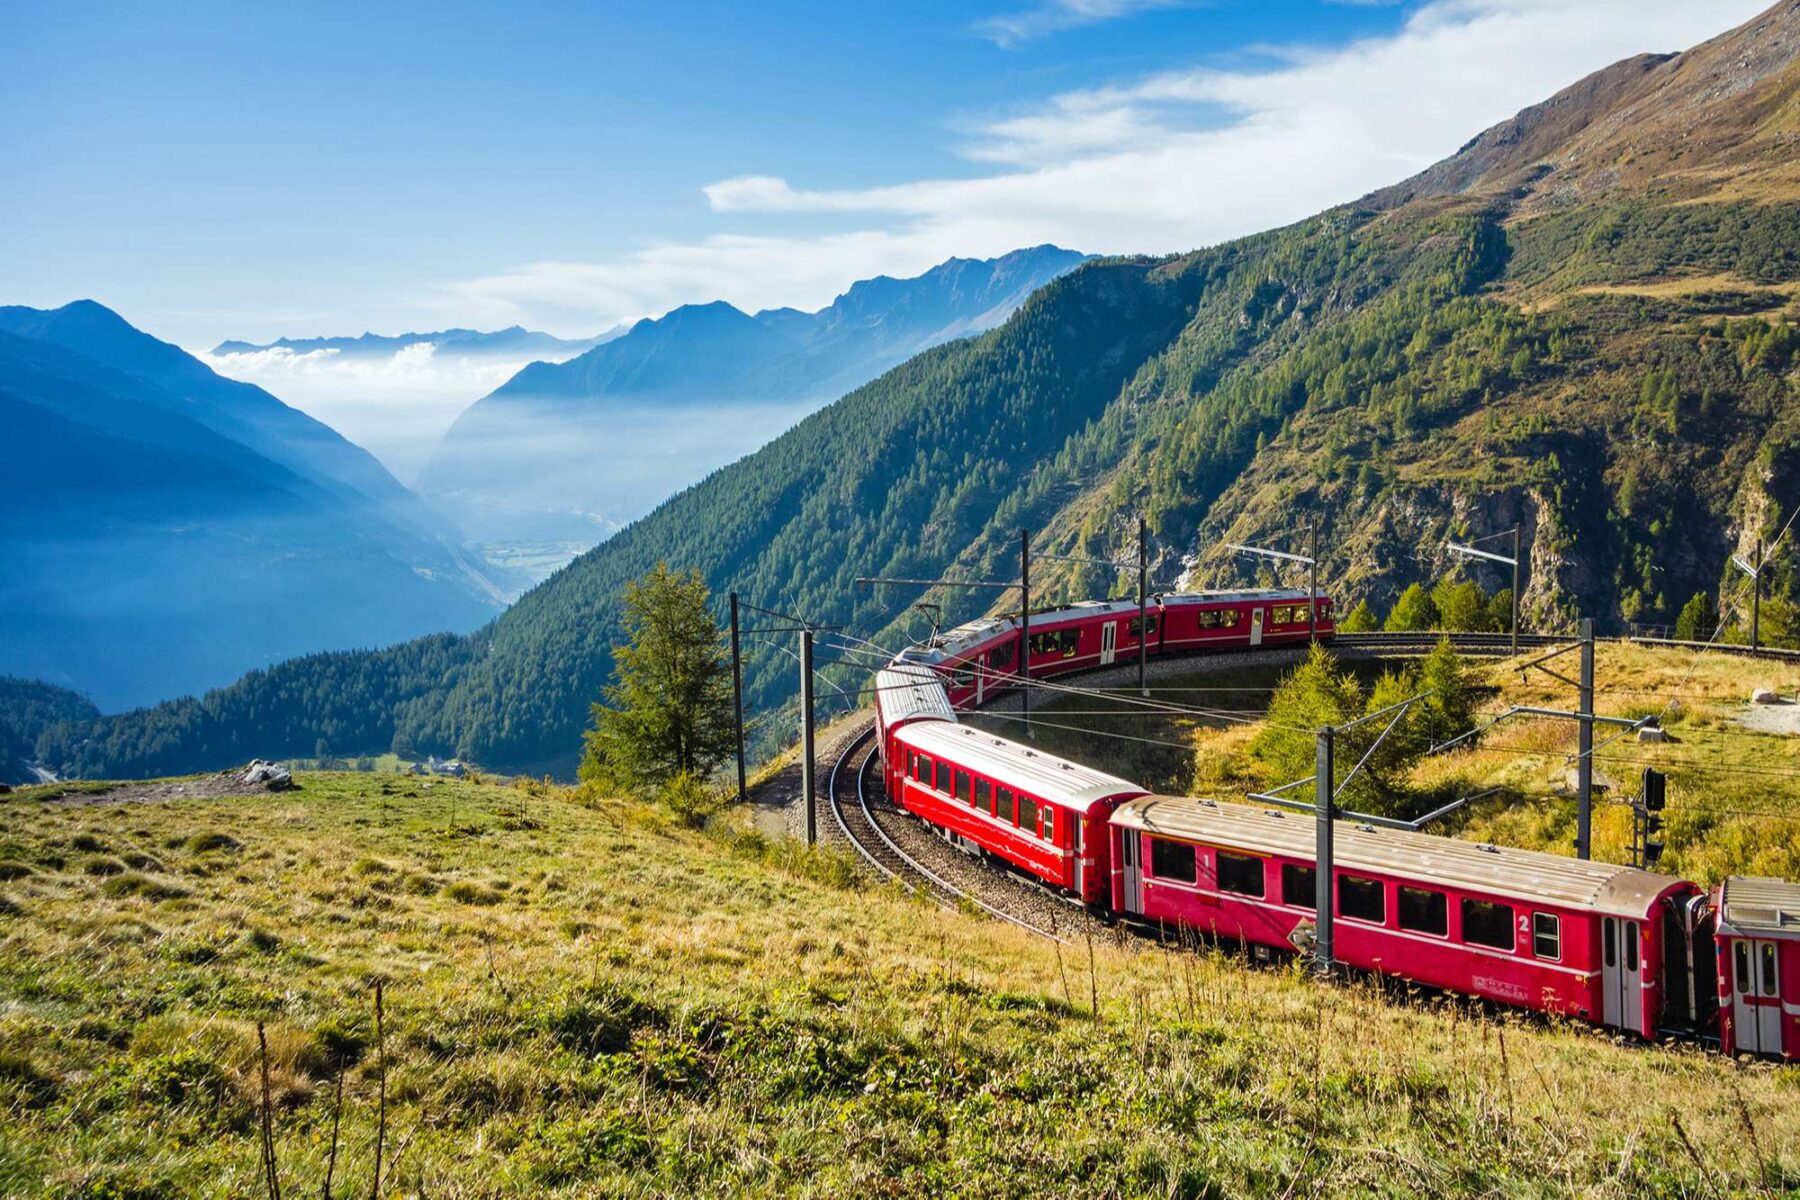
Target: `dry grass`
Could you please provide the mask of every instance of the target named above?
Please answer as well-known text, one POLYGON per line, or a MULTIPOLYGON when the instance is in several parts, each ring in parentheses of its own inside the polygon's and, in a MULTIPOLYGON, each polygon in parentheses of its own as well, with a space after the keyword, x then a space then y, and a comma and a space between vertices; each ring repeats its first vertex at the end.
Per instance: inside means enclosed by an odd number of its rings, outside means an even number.
POLYGON ((267 1023, 275 1145, 287 1194, 318 1194, 328 1157, 337 1071, 345 1071, 338 1195, 368 1193, 378 1093, 369 986, 385 979, 390 1195, 1116 1195, 1721 1194, 1800 1184, 1800 1079, 1794 1068, 1741 1067, 1692 1050, 1631 1047, 1582 1029, 1493 1017, 1459 1005, 1382 994, 1374 984, 1323 986, 1290 969, 1249 970, 1227 954, 1170 951, 1097 928, 1091 985, 1085 939, 1060 953, 1012 928, 930 909, 882 889, 854 891, 840 862, 720 826, 694 834, 652 810, 549 790, 308 775, 298 796, 85 806, 12 799, 1 854, 32 869, 4 885, 14 911, 0 918, 0 1191, 24 1196, 238 1196, 259 1192, 257 1020, 267 1023), (80 838, 157 857, 187 897, 109 896, 67 848, 80 838), (1742 1136, 1740 1103, 1758 1130, 1759 1150, 1742 1136), (1701 1160, 1692 1159, 1674 1129, 1677 1113, 1701 1160), (235 847, 195 837, 229 828, 235 847), (493 903, 457 900, 472 887, 493 903))

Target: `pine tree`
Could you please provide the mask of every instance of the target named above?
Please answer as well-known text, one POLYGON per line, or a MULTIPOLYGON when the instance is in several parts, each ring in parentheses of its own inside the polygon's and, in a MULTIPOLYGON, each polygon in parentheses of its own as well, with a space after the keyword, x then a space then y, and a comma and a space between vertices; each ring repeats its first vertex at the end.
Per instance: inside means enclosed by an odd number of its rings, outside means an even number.
POLYGON ((1437 607, 1430 594, 1421 584, 1413 583, 1403 592, 1388 615, 1384 628, 1389 631, 1420 631, 1432 629, 1438 620, 1437 607))
POLYGON ((1702 591, 1694 594, 1683 608, 1678 616, 1675 629, 1675 637, 1680 640, 1707 641, 1711 639, 1717 627, 1718 615, 1709 594, 1702 591))
POLYGON ((1380 624, 1365 598, 1359 602, 1341 621, 1337 622, 1336 627, 1339 631, 1356 633, 1375 631, 1380 624))
POLYGON ((678 572, 660 562, 648 575, 627 585, 623 595, 625 645, 614 648, 614 678, 604 693, 604 702, 591 706, 593 724, 585 736, 580 778, 616 788, 640 792, 654 791, 680 776, 703 780, 728 758, 734 747, 729 667, 721 646, 721 632, 709 608, 709 592, 698 571, 678 572))

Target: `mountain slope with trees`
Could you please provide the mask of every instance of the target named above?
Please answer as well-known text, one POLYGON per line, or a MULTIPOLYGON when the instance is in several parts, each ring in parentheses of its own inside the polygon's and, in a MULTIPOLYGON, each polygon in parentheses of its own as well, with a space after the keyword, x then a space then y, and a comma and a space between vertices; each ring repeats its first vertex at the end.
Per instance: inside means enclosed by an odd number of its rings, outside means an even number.
MULTIPOLYGON (((999 330, 923 353, 663 505, 529 594, 489 629, 446 683, 368 719, 368 727, 498 767, 572 770, 584 715, 610 673, 622 588, 660 562, 698 570, 716 594, 735 587, 759 604, 838 624, 887 646, 923 629, 906 592, 857 590, 858 575, 1014 577, 1019 526, 1035 529, 1042 549, 1104 557, 1130 549, 1139 515, 1151 520, 1160 582, 1242 583, 1254 572, 1216 547, 1226 541, 1292 542, 1319 520, 1325 586, 1385 611, 1409 584, 1457 571, 1442 542, 1523 525, 1528 555, 1523 601, 1528 623, 1556 627, 1580 611, 1616 631, 1632 620, 1673 624, 1694 593, 1709 592, 1729 627, 1744 607, 1728 558, 1776 535, 1800 501, 1792 315, 1800 288, 1800 195, 1791 130, 1800 80, 1800 5, 1789 4, 1685 54, 1617 65, 1495 129, 1414 180, 1296 225, 1173 258, 1093 262, 1041 290, 999 330)), ((102 728, 116 754, 90 753, 75 728, 46 743, 84 773, 145 773, 218 755, 154 710, 102 728)), ((1123 591, 1131 582, 1093 567, 1045 562, 1033 575, 1043 599, 1123 591)), ((1791 637, 1795 546, 1772 559, 1764 633, 1791 637)), ((765 709, 792 695, 792 662, 764 649, 748 667, 749 696, 765 709)), ((236 738, 283 728, 229 692, 205 699, 236 738)), ((973 615, 991 596, 943 593, 946 622, 973 615)), ((1512 581, 1474 570, 1489 591, 1512 581)))

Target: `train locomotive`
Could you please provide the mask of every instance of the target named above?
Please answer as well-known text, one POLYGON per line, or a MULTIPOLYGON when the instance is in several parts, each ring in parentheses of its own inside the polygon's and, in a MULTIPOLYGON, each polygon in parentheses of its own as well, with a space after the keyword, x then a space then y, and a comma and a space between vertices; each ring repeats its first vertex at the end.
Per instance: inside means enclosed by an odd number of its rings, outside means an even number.
MULTIPOLYGON (((1154 795, 1137 784, 961 723, 958 714, 1017 684, 1019 656, 1029 652, 1032 679, 1112 664, 1143 654, 1244 649, 1332 637, 1331 600, 1320 596, 1316 615, 1305 592, 1271 590, 1163 595, 1143 613, 1136 603, 1083 603, 1030 614, 1028 647, 1020 645, 1025 623, 1010 615, 971 622, 904 652, 876 674, 875 709, 887 796, 963 850, 989 855, 1102 914, 1162 926, 1182 926, 1268 955, 1308 950, 1319 898, 1312 817, 1221 800, 1154 795)), ((1800 883, 1735 876, 1709 891, 1687 880, 1643 870, 1345 821, 1338 825, 1329 900, 1334 906, 1334 956, 1346 965, 1504 1004, 1578 1019, 1648 1039, 1674 1033, 1716 1040, 1724 1053, 1800 1060, 1800 883)))

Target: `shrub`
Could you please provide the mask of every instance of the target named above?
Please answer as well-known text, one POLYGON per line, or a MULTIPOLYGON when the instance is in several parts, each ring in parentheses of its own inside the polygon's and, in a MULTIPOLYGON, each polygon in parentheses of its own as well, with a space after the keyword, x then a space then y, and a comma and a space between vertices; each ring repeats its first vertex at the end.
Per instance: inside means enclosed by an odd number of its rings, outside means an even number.
POLYGON ((443 892, 448 898, 457 902, 480 906, 489 906, 497 904, 504 898, 500 890, 485 884, 469 880, 458 880, 451 883, 443 892))
POLYGON ((191 894, 188 890, 170 881, 157 879, 138 872, 127 872, 108 879, 101 887, 102 894, 110 898, 140 897, 152 900, 162 900, 184 898, 191 894))
POLYGON ((683 824, 691 828, 701 828, 724 807, 725 800, 721 791, 708 785, 689 771, 680 771, 659 788, 658 798, 683 824))

